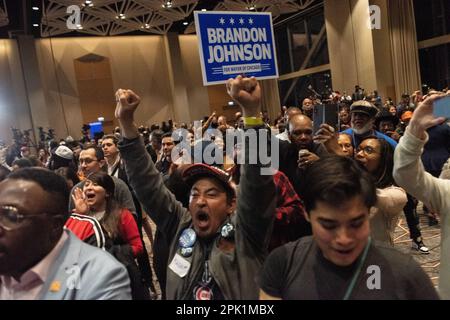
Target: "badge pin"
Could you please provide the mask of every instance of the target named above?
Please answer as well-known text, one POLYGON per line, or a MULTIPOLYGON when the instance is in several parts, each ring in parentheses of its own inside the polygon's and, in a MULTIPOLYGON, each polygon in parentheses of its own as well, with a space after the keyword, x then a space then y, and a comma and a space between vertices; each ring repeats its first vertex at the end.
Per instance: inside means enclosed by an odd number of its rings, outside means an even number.
POLYGON ((50 286, 49 291, 52 292, 59 292, 61 288, 61 284, 60 281, 53 281, 50 286))
POLYGON ((227 223, 222 227, 221 232, 221 236, 224 238, 230 238, 234 236, 234 227, 231 223, 227 223))
POLYGON ((195 245, 196 238, 196 234, 194 230, 190 228, 188 228, 183 231, 179 239, 179 243, 180 247, 185 248, 193 247, 194 243, 195 245))
POLYGON ((184 257, 190 257, 192 255, 193 249, 192 247, 187 247, 189 248, 182 248, 181 251, 181 255, 184 257))
POLYGON ((199 286, 198 287, 194 289, 195 300, 212 300, 213 298, 213 294, 211 289, 207 287, 199 286))

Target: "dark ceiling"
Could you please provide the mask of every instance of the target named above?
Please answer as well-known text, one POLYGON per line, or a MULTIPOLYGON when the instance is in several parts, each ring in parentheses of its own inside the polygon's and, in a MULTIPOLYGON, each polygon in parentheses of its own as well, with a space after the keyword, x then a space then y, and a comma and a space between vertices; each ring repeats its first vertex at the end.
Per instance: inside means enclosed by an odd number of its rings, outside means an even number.
MULTIPOLYGON (((5 1, 7 9, 9 21, 9 24, 0 28, 0 38, 6 38, 11 37, 11 34, 27 34, 32 35, 37 38, 41 38, 41 31, 39 26, 41 22, 42 14, 42 5, 47 5, 48 1, 46 0, 0 0, 0 3, 5 1), (32 7, 37 7, 41 10, 33 10, 32 7)), ((191 23, 194 20, 192 12, 186 19, 173 22, 172 26, 170 27, 169 32, 174 32, 183 33, 187 27, 183 22, 191 23)), ((218 3, 223 2, 223 0, 199 0, 197 5, 194 10, 199 10, 203 9, 212 10, 216 7, 218 3)), ((88 34, 75 31, 73 33, 61 35, 65 37, 80 36, 86 37, 90 35, 88 34)), ((149 34, 138 31, 132 31, 134 32, 123 33, 123 35, 147 35, 149 34)), ((289 16, 287 13, 286 15, 282 15, 283 18, 289 16)))
MULTIPOLYGON (((0 27, 0 38, 8 38, 10 31, 23 33, 27 34, 31 34, 38 38, 41 37, 39 27, 33 27, 33 24, 40 24, 42 14, 42 10, 36 11, 31 8, 36 6, 37 7, 42 8, 43 0, 5 0, 6 5, 9 18, 9 24, 6 26, 0 27)), ((195 10, 199 10, 203 9, 212 10, 222 0, 199 0, 195 10)), ((183 21, 175 21, 169 31, 183 33, 186 27, 183 23, 183 21)), ((74 32, 75 33, 66 36, 89 36, 87 34, 74 32)), ((134 34, 147 35, 141 32, 133 32, 125 34, 127 35, 134 34)), ((193 21, 193 15, 192 13, 186 21, 190 22, 193 21)), ((1 3, 4 0, 0 0, 1 3)))

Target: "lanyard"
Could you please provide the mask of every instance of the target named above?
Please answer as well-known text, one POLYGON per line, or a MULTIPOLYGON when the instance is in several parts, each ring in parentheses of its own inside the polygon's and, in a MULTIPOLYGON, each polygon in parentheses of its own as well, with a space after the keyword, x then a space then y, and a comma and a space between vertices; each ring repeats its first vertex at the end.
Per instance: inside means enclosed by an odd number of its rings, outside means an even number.
POLYGON ((356 271, 355 272, 351 281, 343 298, 343 300, 348 300, 353 291, 354 288, 357 280, 367 257, 368 251, 371 244, 371 237, 369 237, 362 256, 360 260, 356 271))

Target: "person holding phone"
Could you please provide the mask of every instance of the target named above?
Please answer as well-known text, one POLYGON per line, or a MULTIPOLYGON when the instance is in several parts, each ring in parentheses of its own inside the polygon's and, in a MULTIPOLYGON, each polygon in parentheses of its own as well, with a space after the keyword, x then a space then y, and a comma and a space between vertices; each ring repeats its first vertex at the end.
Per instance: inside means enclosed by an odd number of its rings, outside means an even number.
MULTIPOLYGON (((450 127, 445 123, 428 128, 427 131, 428 137, 428 142, 424 145, 424 149, 421 158, 426 172, 427 172, 435 177, 439 177, 441 173, 444 164, 450 156, 450 127)), ((437 117, 443 117, 447 119, 450 118, 450 99, 444 98, 435 102, 433 109, 433 114, 437 117)), ((427 214, 429 226, 433 226, 438 224, 438 213, 427 206, 424 206, 424 212, 427 214)))
POLYGON ((413 196, 422 201, 428 206, 441 213, 441 254, 440 265, 439 290, 440 294, 443 299, 450 299, 450 196, 450 181, 446 180, 440 179, 425 171, 421 158, 422 151, 429 138, 428 129, 444 123, 448 119, 434 112, 434 105, 440 101, 449 99, 450 95, 450 90, 445 94, 433 94, 426 96, 423 102, 419 104, 412 117, 410 124, 395 151, 393 176, 397 183, 413 196))

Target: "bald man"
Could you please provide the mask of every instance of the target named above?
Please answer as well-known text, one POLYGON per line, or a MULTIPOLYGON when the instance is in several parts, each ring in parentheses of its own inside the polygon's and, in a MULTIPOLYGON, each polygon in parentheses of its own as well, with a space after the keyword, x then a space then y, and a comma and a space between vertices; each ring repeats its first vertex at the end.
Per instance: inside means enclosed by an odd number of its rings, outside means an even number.
MULTIPOLYGON (((296 192, 302 199, 303 191, 306 186, 303 185, 305 169, 320 158, 327 154, 327 152, 323 145, 314 143, 313 138, 313 127, 311 119, 305 115, 300 114, 296 114, 288 120, 287 131, 291 143, 284 141, 280 141, 280 170, 288 176, 296 192)), ((309 235, 311 231, 309 225, 305 225, 304 231, 304 235, 309 235)))
MULTIPOLYGON (((328 153, 323 145, 314 143, 313 138, 313 127, 311 119, 308 116, 300 114, 294 114, 288 121, 286 129, 288 136, 291 142, 284 141, 280 141, 280 166, 279 170, 283 172, 287 176, 294 187, 296 193, 302 198, 306 186, 303 185, 305 169, 321 157, 328 153)), ((301 236, 311 235, 311 226, 305 219, 304 223, 298 225, 298 234, 301 236)))
MULTIPOLYGON (((286 111, 285 116, 285 120, 283 120, 287 123, 291 117, 298 114, 302 114, 302 111, 297 107, 289 107, 286 111)), ((287 130, 285 130, 285 131, 275 136, 279 139, 284 141, 291 142, 290 137, 289 139, 289 134, 287 130)))

